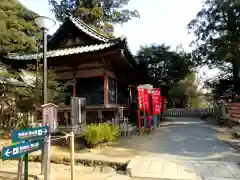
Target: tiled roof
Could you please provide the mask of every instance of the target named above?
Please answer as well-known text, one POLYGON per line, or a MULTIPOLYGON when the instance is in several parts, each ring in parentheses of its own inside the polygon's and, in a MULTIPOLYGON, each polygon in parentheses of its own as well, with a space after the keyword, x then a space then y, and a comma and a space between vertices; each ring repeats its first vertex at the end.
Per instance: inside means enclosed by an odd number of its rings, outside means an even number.
MULTIPOLYGON (((91 52, 105 49, 106 48, 110 47, 116 44, 116 42, 108 42, 110 43, 105 43, 92 45, 76 47, 72 48, 59 49, 50 51, 47 52, 47 56, 48 58, 53 57, 64 56, 76 54, 79 54, 87 52, 91 52)), ((10 53, 6 58, 16 60, 33 60, 38 58, 40 57, 41 59, 43 55, 42 53, 26 54, 21 55, 21 54, 10 53)))
POLYGON ((91 27, 89 26, 81 20, 79 18, 69 17, 70 21, 77 27, 82 31, 92 37, 99 40, 104 42, 108 42, 110 39, 105 36, 97 31, 91 27))
POLYGON ((112 40, 114 39, 111 39, 105 36, 97 31, 93 28, 88 25, 78 18, 77 18, 70 16, 71 17, 67 17, 65 22, 59 27, 57 31, 53 34, 51 39, 49 39, 50 42, 52 38, 53 39, 56 34, 58 34, 58 33, 62 28, 62 26, 63 28, 66 21, 67 23, 67 19, 68 20, 74 24, 79 30, 91 37, 104 43, 112 40))

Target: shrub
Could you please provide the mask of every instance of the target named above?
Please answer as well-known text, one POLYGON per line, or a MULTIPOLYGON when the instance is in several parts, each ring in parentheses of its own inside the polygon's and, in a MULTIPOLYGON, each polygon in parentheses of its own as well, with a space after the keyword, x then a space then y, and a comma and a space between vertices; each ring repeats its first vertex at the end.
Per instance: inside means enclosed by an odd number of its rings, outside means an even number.
POLYGON ((84 134, 85 139, 89 145, 96 145, 100 143, 107 142, 111 142, 115 140, 119 134, 119 130, 118 126, 112 125, 108 123, 104 123, 102 124, 91 124, 87 126, 85 131, 84 134))

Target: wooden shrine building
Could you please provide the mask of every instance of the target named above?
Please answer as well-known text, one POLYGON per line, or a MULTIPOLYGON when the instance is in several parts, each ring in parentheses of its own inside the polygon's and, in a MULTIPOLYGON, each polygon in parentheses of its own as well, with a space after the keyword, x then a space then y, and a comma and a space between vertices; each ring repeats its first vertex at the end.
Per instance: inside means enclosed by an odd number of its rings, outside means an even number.
MULTIPOLYGON (((136 89, 137 85, 140 84, 145 83, 146 74, 141 69, 128 47, 126 39, 120 38, 110 39, 101 34, 77 18, 68 17, 48 42, 48 50, 47 54, 48 62, 48 66, 56 71, 57 76, 59 80, 73 80, 72 96, 81 97, 86 98, 86 102, 87 120, 91 122, 97 118, 108 120, 116 115, 120 109, 126 110, 125 113, 128 112, 131 99, 131 93, 133 93, 129 87, 135 87, 131 89, 136 89)), ((38 58, 42 58, 42 53, 36 53, 34 54, 9 54, 7 57, 7 62, 13 64, 29 64, 38 58), (22 63, 16 63, 20 61, 22 63)), ((69 102, 64 102, 69 106, 69 102)))

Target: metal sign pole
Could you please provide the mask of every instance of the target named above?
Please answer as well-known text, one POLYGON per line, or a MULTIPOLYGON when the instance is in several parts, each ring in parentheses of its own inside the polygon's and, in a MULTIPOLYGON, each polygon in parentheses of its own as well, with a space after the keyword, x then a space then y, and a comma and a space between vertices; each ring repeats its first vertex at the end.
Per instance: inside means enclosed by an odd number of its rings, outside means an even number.
POLYGON ((28 154, 27 152, 24 156, 24 162, 25 160, 24 165, 24 180, 28 180, 28 154))
POLYGON ((51 151, 50 153, 51 147, 50 148, 51 144, 51 137, 50 132, 46 138, 45 137, 44 144, 44 154, 45 152, 44 157, 44 180, 50 180, 50 155, 51 151))

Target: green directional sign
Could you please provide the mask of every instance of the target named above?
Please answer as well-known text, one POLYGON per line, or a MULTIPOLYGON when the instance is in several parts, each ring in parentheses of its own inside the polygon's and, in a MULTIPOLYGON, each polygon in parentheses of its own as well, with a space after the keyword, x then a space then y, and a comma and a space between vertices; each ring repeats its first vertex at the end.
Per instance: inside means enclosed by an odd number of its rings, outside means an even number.
POLYGON ((41 127, 32 128, 20 129, 12 132, 12 142, 20 142, 28 140, 31 140, 42 139, 49 134, 49 126, 45 126, 41 127))
POLYGON ((29 153, 42 149, 44 145, 44 141, 42 140, 33 140, 35 141, 27 142, 10 146, 6 147, 3 147, 2 152, 2 160, 6 160, 14 158, 17 158, 22 156, 28 153, 29 153))

